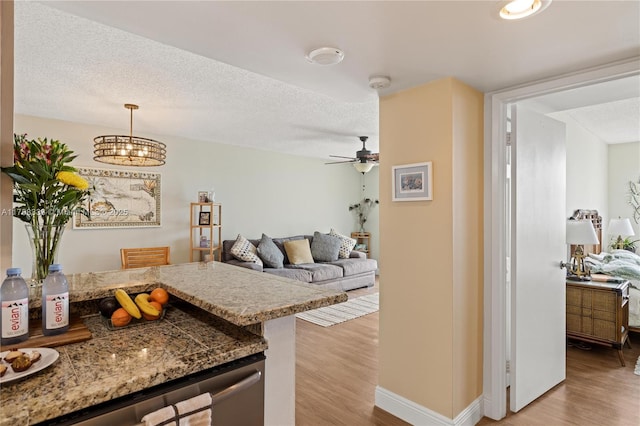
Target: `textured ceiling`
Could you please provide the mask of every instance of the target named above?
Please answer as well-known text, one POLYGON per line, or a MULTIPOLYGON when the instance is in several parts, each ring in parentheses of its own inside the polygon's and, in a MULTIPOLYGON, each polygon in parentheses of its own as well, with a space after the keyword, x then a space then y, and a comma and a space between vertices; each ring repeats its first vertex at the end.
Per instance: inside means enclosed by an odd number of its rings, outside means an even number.
POLYGON ((128 130, 128 111, 122 107, 127 101, 141 106, 134 116, 135 134, 179 135, 194 139, 249 146, 299 155, 327 158, 329 154, 353 155, 360 146, 357 135, 369 135, 368 148, 378 151, 378 94, 366 85, 370 74, 388 74, 393 85, 380 94, 388 94, 446 76, 453 76, 482 91, 495 90, 640 55, 640 1, 555 1, 542 15, 515 23, 495 19, 496 1, 352 2, 267 2, 109 1, 33 2, 18 0, 15 8, 16 32, 15 112, 128 130), (306 51, 322 45, 333 45, 345 50, 345 61, 333 67, 312 66, 303 58, 306 51))
POLYGON ((579 124, 588 129, 606 143, 623 143, 636 142, 640 141, 640 98, 632 98, 623 100, 578 108, 569 111, 569 115, 576 120, 579 124))
POLYGON ((583 127, 606 143, 627 143, 640 141, 640 74, 629 77, 613 80, 542 96, 523 102, 542 113, 548 113, 565 112, 583 127))

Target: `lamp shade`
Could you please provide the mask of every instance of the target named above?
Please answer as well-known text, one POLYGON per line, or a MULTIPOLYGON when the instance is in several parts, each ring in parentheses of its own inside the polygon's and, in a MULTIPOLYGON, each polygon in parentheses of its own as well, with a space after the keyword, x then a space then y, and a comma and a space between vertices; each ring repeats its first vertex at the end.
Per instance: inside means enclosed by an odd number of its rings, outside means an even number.
POLYGON ((627 236, 631 236, 635 235, 634 231, 629 218, 617 218, 615 219, 611 219, 609 223, 608 229, 608 233, 612 235, 627 236))
POLYGON ((581 220, 568 220, 566 230, 566 243, 569 244, 581 245, 588 244, 598 244, 599 242, 596 232, 591 221, 587 219, 581 220))

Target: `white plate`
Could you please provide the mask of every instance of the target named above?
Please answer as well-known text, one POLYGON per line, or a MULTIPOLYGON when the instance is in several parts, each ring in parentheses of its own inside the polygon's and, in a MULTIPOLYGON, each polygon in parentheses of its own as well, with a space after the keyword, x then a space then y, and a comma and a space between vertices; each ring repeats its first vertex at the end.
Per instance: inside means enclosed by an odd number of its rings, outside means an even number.
POLYGON ((38 351, 41 355, 40 360, 36 362, 28 369, 22 372, 17 373, 12 370, 10 363, 4 362, 4 357, 10 352, 7 351, 0 353, 0 363, 8 367, 8 368, 4 376, 0 378, 0 383, 3 383, 11 381, 30 375, 42 370, 55 362, 59 358, 59 353, 55 349, 47 348, 21 348, 17 350, 27 354, 33 351, 38 351))

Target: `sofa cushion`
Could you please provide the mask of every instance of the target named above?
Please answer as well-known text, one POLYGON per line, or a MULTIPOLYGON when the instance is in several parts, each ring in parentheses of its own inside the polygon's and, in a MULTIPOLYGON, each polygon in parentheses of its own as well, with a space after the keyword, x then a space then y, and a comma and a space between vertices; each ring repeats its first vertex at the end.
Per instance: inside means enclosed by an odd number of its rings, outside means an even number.
POLYGON ((313 240, 311 243, 311 253, 315 262, 329 262, 338 260, 339 251, 341 246, 341 239, 338 237, 320 233, 316 231, 314 234, 313 240))
POLYGON ((253 270, 259 272, 263 272, 263 265, 252 262, 243 261, 233 258, 225 262, 226 263, 237 266, 253 270))
POLYGON ((350 259, 340 259, 331 263, 331 265, 338 266, 342 268, 345 277, 367 272, 376 271, 377 267, 377 261, 373 259, 362 259, 352 258, 350 259))
POLYGON ((263 272, 282 277, 291 279, 296 280, 307 283, 312 283, 312 273, 303 269, 295 269, 286 267, 277 269, 275 268, 264 268, 263 272))
POLYGON ((284 255, 276 245, 271 238, 263 233, 260 242, 257 247, 257 254, 262 260, 266 266, 273 268, 283 268, 284 255))
POLYGON ((339 258, 344 259, 349 258, 351 252, 355 246, 357 242, 356 240, 344 235, 338 233, 332 228, 330 231, 329 235, 334 236, 340 238, 341 242, 339 253, 339 258))
POLYGON ((231 252, 237 259, 249 262, 253 262, 263 266, 262 260, 258 257, 257 252, 257 248, 248 240, 244 237, 242 235, 238 234, 235 242, 231 249, 231 252))
POLYGON ((305 263, 307 264, 290 265, 286 265, 285 269, 289 268, 292 269, 302 269, 311 273, 312 275, 312 282, 316 282, 330 280, 339 278, 343 277, 343 271, 342 267, 331 264, 325 263, 305 263))
POLYGON ((309 263, 315 263, 311 252, 309 240, 305 239, 297 240, 288 241, 284 242, 284 247, 289 260, 289 264, 295 265, 309 263))
POLYGON ((282 263, 286 264, 290 263, 288 257, 284 248, 284 243, 288 241, 291 241, 304 239, 304 235, 298 235, 296 236, 280 238, 273 238, 273 241, 283 254, 284 256, 284 262, 282 263))

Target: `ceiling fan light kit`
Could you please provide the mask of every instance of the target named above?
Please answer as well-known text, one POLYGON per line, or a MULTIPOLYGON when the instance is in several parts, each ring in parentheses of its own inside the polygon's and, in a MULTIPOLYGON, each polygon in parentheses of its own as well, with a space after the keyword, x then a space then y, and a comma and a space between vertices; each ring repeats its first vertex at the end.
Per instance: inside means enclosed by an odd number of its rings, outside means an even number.
POLYGON ((510 0, 506 1, 500 1, 498 8, 500 18, 507 20, 514 20, 523 19, 538 14, 548 7, 552 0, 510 0))
POLYGON ((376 90, 388 88, 390 85, 391 81, 390 77, 386 76, 371 76, 369 79, 369 87, 376 90))
POLYGON ((355 162, 357 163, 353 163, 354 168, 359 172, 364 174, 368 172, 374 167, 374 163, 368 162, 355 162))
POLYGON ((323 65, 334 65, 340 63, 344 58, 344 52, 338 48, 330 47, 320 47, 322 48, 315 49, 309 52, 306 57, 308 61, 314 64, 323 65))
POLYGON ((379 153, 373 153, 366 148, 366 142, 368 138, 367 136, 360 136, 359 138, 363 145, 361 150, 357 151, 355 157, 346 157, 334 155, 330 155, 330 157, 341 158, 346 158, 350 160, 346 161, 340 161, 336 162, 326 163, 324 164, 331 164, 352 163, 355 169, 359 172, 363 174, 369 172, 374 166, 378 165, 379 159, 379 153))
POLYGON ((159 166, 165 164, 166 154, 166 144, 151 139, 134 136, 132 132, 133 124, 133 110, 139 109, 138 105, 132 104, 125 104, 124 107, 130 110, 130 132, 129 136, 121 135, 103 135, 94 138, 94 160, 100 162, 110 164, 128 166, 159 166))

